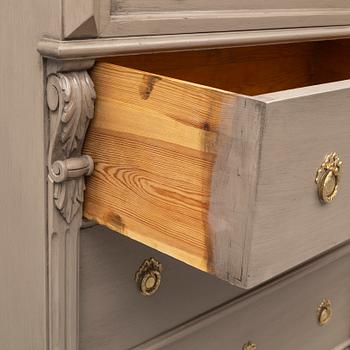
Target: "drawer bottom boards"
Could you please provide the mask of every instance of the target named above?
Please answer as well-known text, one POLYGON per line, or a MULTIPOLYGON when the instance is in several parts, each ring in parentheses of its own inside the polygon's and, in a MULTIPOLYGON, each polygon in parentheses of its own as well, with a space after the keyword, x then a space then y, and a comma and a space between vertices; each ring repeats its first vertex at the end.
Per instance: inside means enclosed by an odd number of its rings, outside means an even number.
POLYGON ((350 336, 350 247, 345 246, 276 281, 245 294, 240 290, 175 261, 127 239, 115 236, 107 230, 98 227, 94 229, 83 231, 82 236, 80 335, 80 350, 122 350, 126 349, 145 350, 215 350, 240 350, 249 341, 255 343, 258 350, 341 350, 350 344, 346 343, 350 336), (163 272, 163 280, 160 291, 152 297, 143 297, 137 293, 132 274, 139 261, 152 255, 160 259, 165 263, 166 268, 163 272), (332 316, 327 324, 320 326, 318 320, 318 307, 325 298, 331 300, 332 316), (213 310, 203 314, 208 308, 213 310))

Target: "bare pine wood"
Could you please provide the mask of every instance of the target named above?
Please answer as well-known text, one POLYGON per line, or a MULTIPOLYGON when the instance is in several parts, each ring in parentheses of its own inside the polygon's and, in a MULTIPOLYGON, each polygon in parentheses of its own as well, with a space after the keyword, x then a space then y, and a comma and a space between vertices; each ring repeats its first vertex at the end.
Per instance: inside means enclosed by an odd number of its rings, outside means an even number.
POLYGON ((171 77, 238 93, 250 95, 256 95, 328 82, 350 78, 350 71, 347 66, 350 55, 350 40, 337 40, 335 41, 312 42, 289 44, 256 46, 197 51, 193 51, 113 57, 101 59, 102 61, 171 77))
POLYGON ((93 77, 99 98, 96 104, 96 117, 91 126, 85 145, 85 152, 93 157, 96 165, 94 173, 87 186, 85 209, 85 216, 157 249, 163 251, 205 271, 211 270, 209 230, 207 219, 210 195, 211 175, 216 153, 216 137, 220 120, 231 111, 235 98, 229 93, 121 67, 106 63, 99 63, 93 71, 93 77))
POLYGON ((225 49, 142 55, 138 56, 107 58, 103 61, 176 78, 239 93, 251 95, 259 94, 312 84, 312 59, 315 45, 308 43, 290 45, 275 45, 260 47, 249 47, 225 49))

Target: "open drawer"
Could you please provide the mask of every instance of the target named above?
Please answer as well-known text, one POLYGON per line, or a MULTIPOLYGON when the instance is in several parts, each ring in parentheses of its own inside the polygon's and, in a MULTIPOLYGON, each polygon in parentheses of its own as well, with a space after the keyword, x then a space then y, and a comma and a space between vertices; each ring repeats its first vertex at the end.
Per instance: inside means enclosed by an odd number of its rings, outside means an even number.
POLYGON ((233 284, 247 288, 254 286, 303 262, 350 238, 349 226, 350 184, 350 79, 350 41, 336 41, 159 54, 107 59, 98 62, 92 72, 97 94, 96 112, 87 134, 84 152, 92 156, 95 162, 95 170, 87 182, 84 216, 110 228, 233 284), (342 163, 335 158, 323 164, 326 154, 338 153, 342 163), (317 185, 314 177, 320 168, 317 185))

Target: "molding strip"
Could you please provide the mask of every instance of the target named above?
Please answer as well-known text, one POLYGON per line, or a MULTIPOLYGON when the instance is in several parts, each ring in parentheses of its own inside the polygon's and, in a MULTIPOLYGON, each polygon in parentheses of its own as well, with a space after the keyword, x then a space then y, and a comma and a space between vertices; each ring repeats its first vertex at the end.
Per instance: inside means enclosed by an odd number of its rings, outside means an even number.
POLYGON ((349 349, 350 345, 350 339, 345 342, 339 345, 332 350, 345 350, 349 349))
POLYGON ((238 46, 260 45, 297 42, 306 41, 327 40, 343 38, 350 38, 350 26, 335 26, 331 27, 304 28, 254 31, 222 32, 218 32, 198 34, 190 34, 134 37, 61 41, 53 40, 45 38, 40 41, 37 48, 41 55, 48 58, 66 60, 103 57, 144 53, 149 52, 179 51, 184 50, 219 48, 238 46))

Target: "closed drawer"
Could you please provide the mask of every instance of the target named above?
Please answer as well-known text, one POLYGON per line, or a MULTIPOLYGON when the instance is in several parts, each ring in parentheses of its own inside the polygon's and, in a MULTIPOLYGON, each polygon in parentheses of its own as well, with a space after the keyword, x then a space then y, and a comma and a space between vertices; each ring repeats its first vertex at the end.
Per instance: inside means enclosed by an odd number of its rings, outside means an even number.
POLYGON ((79 313, 80 325, 80 350, 120 350, 129 349, 201 314, 243 293, 244 290, 233 287, 215 278, 183 264, 169 257, 124 237, 116 235, 111 231, 100 226, 80 231, 80 309, 79 313), (149 297, 141 295, 134 280, 135 274, 143 261, 151 257, 157 259, 163 266, 161 283, 157 292, 149 297))
POLYGON ((350 51, 348 41, 245 48, 121 58, 97 63, 92 73, 97 93, 96 114, 88 133, 84 152, 92 156, 97 167, 86 185, 85 216, 193 266, 239 286, 252 287, 317 255, 350 238, 348 207, 350 196, 348 165, 350 161, 350 98, 350 87, 348 62, 350 51), (315 176, 326 154, 339 153, 345 169, 340 175, 325 169, 316 186, 315 176), (331 203, 324 203, 335 190, 335 183, 340 179, 338 194, 331 203), (144 69, 153 73, 121 66, 116 63, 144 69))
POLYGON ((150 341, 135 349, 140 350, 184 350, 201 349, 205 350, 220 349, 248 350, 255 349, 243 346, 250 342, 255 344, 257 350, 270 350, 274 349, 293 350, 307 350, 311 349, 324 350, 348 350, 350 331, 350 279, 349 274, 350 256, 348 255, 336 261, 322 267, 317 267, 318 262, 281 281, 274 283, 211 312, 168 333, 150 341), (326 310, 322 319, 328 323, 320 323, 320 307, 326 298, 330 303, 331 318, 326 310))

